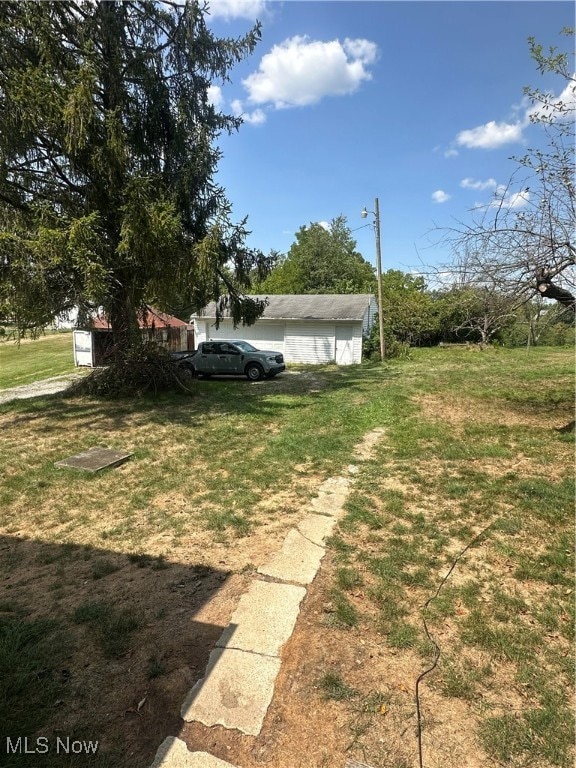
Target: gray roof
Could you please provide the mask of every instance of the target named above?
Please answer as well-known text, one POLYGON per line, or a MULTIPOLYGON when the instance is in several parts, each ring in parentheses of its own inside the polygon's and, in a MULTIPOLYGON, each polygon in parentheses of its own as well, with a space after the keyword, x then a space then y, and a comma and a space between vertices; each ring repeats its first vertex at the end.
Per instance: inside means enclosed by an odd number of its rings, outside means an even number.
MULTIPOLYGON (((362 320, 374 296, 370 294, 323 294, 309 295, 250 295, 255 299, 267 299, 268 302, 261 319, 294 320, 362 320)), ((211 302, 194 317, 216 318, 216 302, 211 302)), ((229 317, 229 311, 225 310, 222 317, 229 317)))

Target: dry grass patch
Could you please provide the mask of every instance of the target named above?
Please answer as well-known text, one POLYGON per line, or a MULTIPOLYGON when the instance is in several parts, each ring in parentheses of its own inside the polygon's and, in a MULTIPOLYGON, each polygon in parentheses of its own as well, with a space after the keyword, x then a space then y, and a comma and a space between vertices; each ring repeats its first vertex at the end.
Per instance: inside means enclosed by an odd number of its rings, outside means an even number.
POLYGON ((523 408, 514 408, 508 403, 497 400, 479 403, 474 399, 443 394, 423 394, 415 398, 425 418, 431 420, 443 421, 455 426, 460 426, 480 424, 494 424, 512 427, 523 426, 547 429, 555 427, 560 429, 573 419, 573 411, 566 402, 559 408, 557 404, 543 405, 532 413, 523 408))

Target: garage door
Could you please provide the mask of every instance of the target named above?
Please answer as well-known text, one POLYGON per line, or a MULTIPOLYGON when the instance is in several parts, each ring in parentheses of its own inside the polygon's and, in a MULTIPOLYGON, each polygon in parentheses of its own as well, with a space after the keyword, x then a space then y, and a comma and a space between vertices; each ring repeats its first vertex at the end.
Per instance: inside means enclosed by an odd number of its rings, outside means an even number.
POLYGON ((286 322, 285 359, 289 362, 308 363, 319 364, 334 361, 335 357, 335 342, 334 338, 335 332, 334 325, 329 323, 310 323, 286 322))
POLYGON ((242 339, 247 341, 257 348, 263 350, 271 350, 284 353, 284 323, 257 322, 254 326, 240 326, 234 329, 231 320, 223 320, 217 330, 214 325, 208 325, 206 331, 208 340, 223 339, 242 339))

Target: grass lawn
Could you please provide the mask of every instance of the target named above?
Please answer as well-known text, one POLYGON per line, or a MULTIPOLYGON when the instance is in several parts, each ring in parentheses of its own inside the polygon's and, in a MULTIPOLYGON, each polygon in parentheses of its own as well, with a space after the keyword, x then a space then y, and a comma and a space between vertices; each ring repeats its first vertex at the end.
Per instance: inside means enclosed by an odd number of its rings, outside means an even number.
POLYGON ((72 333, 67 332, 44 336, 36 340, 24 340, 19 346, 13 342, 6 342, 0 343, 0 390, 30 383, 38 380, 69 373, 75 371, 72 342, 72 333))
MULTIPOLYGON (((453 765, 441 754, 458 755, 454 744, 472 744, 481 766, 567 766, 572 764, 573 522, 573 434, 557 430, 573 418, 573 356, 570 350, 469 350, 415 350, 410 360, 379 366, 310 369, 253 385, 244 380, 195 381, 196 395, 109 403, 59 396, 0 405, 3 450, 0 459, 0 577, 5 588, 0 603, 0 719, 9 735, 65 735, 101 741, 96 756, 68 756, 66 765, 130 768, 149 764, 164 735, 177 732, 179 708, 189 688, 203 672, 210 651, 257 567, 278 549, 320 482, 351 464, 353 445, 376 426, 386 430, 373 458, 359 463, 346 514, 332 540, 317 590, 325 591, 309 632, 319 631, 322 643, 306 645, 310 671, 307 686, 293 694, 294 704, 318 720, 314 740, 323 740, 322 719, 341 723, 330 766, 343 767, 346 755, 397 768, 415 766, 418 731, 431 765, 453 765), (95 445, 131 451, 135 456, 123 466, 91 476, 54 468, 54 462, 95 445), (417 676, 434 665, 419 685, 422 714, 418 728, 413 694, 417 676), (346 660, 363 658, 369 648, 378 649, 360 667, 346 660)), ((63 762, 53 753, 35 755, 35 768, 54 768, 63 762)), ((30 758, 13 753, 0 765, 27 767, 30 758)), ((297 761, 275 757, 277 768, 297 768, 297 761)))
POLYGON ((387 666, 379 692, 388 714, 384 724, 365 720, 358 732, 358 706, 375 692, 356 684, 354 672, 338 676, 330 665, 319 678, 329 699, 348 691, 350 742, 376 765, 413 766, 416 759, 413 739, 400 738, 408 721, 421 738, 423 765, 512 766, 572 766, 574 758, 574 530, 573 432, 560 430, 573 419, 573 354, 550 350, 522 351, 493 350, 483 353, 423 350, 401 369, 403 376, 388 389, 396 414, 373 460, 363 467, 338 534, 331 539, 335 566, 331 597, 335 610, 326 621, 361 632, 365 640, 379 638, 387 666), (414 694, 417 686, 420 717, 414 709, 414 694))

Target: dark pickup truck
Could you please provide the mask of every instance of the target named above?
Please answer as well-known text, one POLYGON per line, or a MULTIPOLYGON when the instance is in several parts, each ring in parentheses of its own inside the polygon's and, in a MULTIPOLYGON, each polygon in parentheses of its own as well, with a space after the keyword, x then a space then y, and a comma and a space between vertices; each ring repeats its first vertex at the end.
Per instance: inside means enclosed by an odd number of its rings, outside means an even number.
POLYGON ((264 377, 270 378, 285 370, 284 359, 282 353, 271 351, 260 351, 244 340, 219 340, 200 343, 194 352, 177 352, 172 354, 172 358, 177 362, 178 366, 188 371, 193 375, 199 374, 205 377, 213 375, 245 375, 250 381, 258 381, 264 377))

